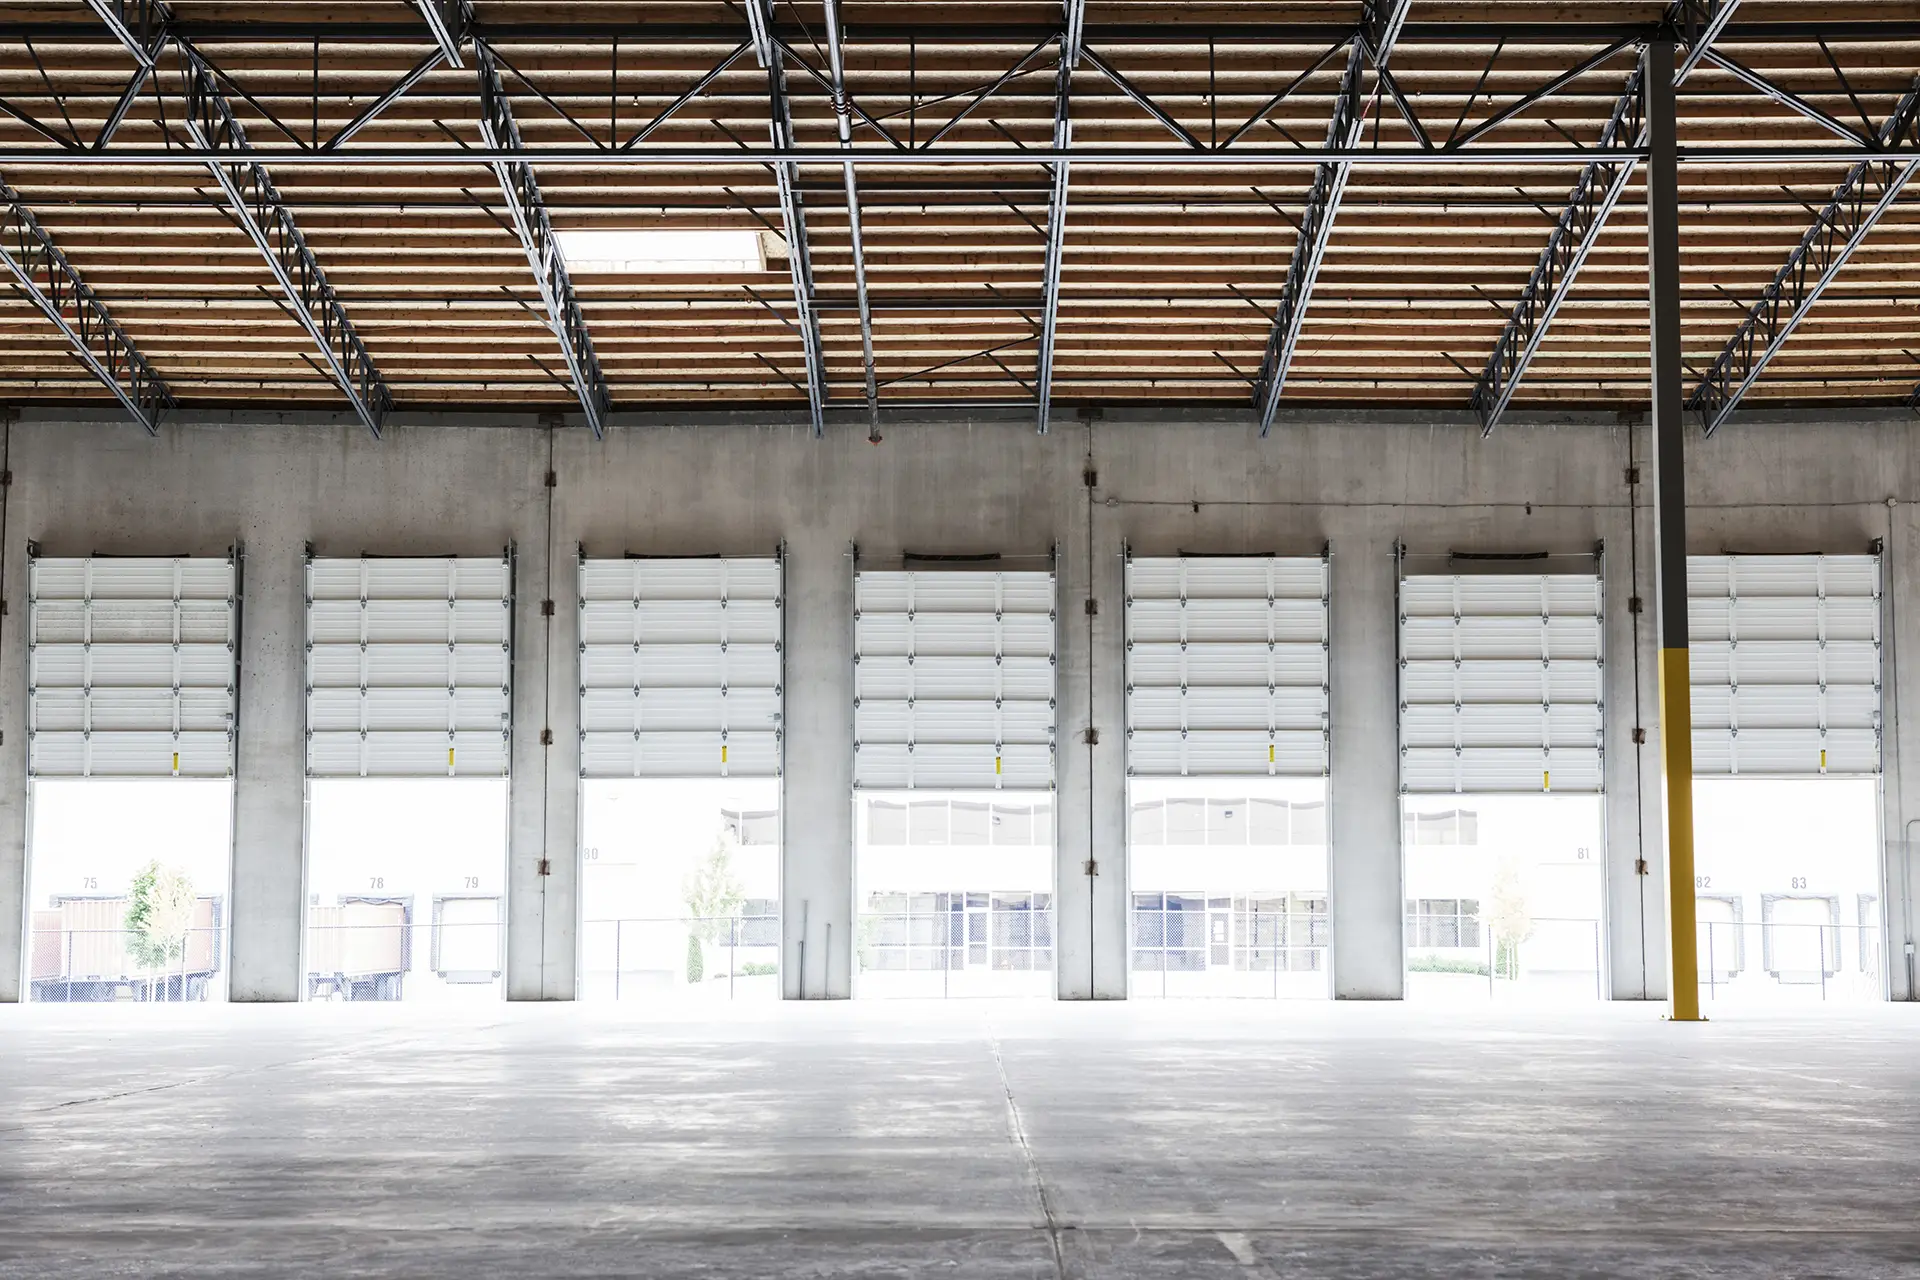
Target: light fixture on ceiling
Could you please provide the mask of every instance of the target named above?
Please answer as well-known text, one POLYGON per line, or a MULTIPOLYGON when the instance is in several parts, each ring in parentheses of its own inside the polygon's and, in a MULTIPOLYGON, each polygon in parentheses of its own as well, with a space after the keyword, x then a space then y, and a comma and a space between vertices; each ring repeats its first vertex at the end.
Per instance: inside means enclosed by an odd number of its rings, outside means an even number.
POLYGON ((749 230, 577 230, 555 232, 555 238, 571 271, 616 274, 737 274, 767 270, 761 233, 749 230))

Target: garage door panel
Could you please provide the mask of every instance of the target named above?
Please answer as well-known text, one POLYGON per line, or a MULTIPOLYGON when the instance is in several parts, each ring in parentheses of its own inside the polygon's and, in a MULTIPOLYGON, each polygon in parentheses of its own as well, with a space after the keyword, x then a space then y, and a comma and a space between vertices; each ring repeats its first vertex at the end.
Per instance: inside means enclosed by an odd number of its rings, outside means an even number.
POLYGON ((77 689, 43 689, 34 700, 32 728, 36 731, 159 732, 154 726, 166 726, 169 733, 176 721, 183 731, 212 731, 224 734, 231 726, 232 700, 226 690, 181 690, 178 698, 168 689, 96 688, 90 696, 77 689))
POLYGON ((143 778, 152 777, 224 777, 231 741, 226 730, 211 731, 155 732, 145 731, 86 734, 75 732, 45 732, 34 735, 30 763, 36 776, 143 778))
POLYGON ((95 644, 170 644, 176 639, 186 642, 227 641, 232 614, 225 599, 213 601, 182 600, 177 607, 170 599, 134 601, 97 600, 90 606, 80 601, 43 601, 36 603, 36 633, 42 642, 75 643, 88 636, 95 644))
POLYGON ((1450 748, 1407 748, 1402 753, 1402 786, 1408 793, 1501 793, 1538 794, 1543 792, 1598 793, 1603 787, 1600 755, 1592 752, 1555 752, 1550 762, 1536 750, 1525 748, 1494 748, 1456 752, 1450 748))
POLYGON ((1599 702, 1602 695, 1603 669, 1597 661, 1479 660, 1406 660, 1402 672, 1402 691, 1410 703, 1451 702, 1457 697, 1469 701, 1508 700, 1547 702, 1599 702))
POLYGON ((1130 557, 1126 569, 1128 768, 1132 776, 1322 776, 1327 768, 1327 566, 1324 557, 1130 557))
POLYGON ((1143 727, 1131 730, 1128 742, 1129 767, 1139 776, 1311 776, 1324 764, 1325 736, 1320 730, 1283 730, 1270 735, 1265 730, 1204 730, 1152 729, 1143 727))
POLYGON ((353 777, 503 776, 508 768, 506 737, 499 731, 462 731, 450 736, 443 731, 397 731, 371 732, 314 730, 308 736, 309 767, 314 776, 353 777))
POLYGON ((1788 776, 1878 772, 1881 683, 1879 568, 1877 556, 1778 556, 1740 555, 1689 558, 1689 660, 1696 775, 1788 776))
POLYGON ((224 557, 174 558, 115 557, 53 558, 30 556, 28 597, 29 767, 34 777, 224 777, 232 774, 237 642, 236 577, 233 561, 224 557))
POLYGON ((1254 730, 1264 733, 1268 728, 1303 729, 1319 733, 1325 727, 1325 701, 1317 687, 1277 687, 1270 697, 1263 688, 1254 698, 1241 689, 1192 687, 1183 692, 1177 688, 1134 688, 1130 705, 1130 723, 1134 729, 1167 729, 1254 730))
POLYGON ((914 736, 924 724, 936 724, 944 742, 969 744, 1020 743, 1043 745, 1053 740, 1053 710, 1043 702, 1005 701, 998 707, 989 699, 917 699, 912 703, 900 700, 862 698, 857 707, 862 742, 895 743, 918 741, 914 736))
POLYGON ((1401 582, 1400 726, 1403 788, 1408 793, 1594 791, 1601 789, 1604 669, 1600 581, 1594 574, 1410 575, 1401 582))
POLYGON ((1128 647, 1128 679, 1139 688, 1186 684, 1264 690, 1270 683, 1277 686, 1322 685, 1326 684, 1327 654, 1324 643, 1317 640, 1309 642, 1283 642, 1270 645, 1261 640, 1241 643, 1197 642, 1184 646, 1158 642, 1136 641, 1128 647))
POLYGON ((1141 598, 1137 595, 1129 599, 1129 633, 1136 642, 1173 643, 1186 642, 1278 642, 1318 644, 1324 637, 1325 611, 1317 597, 1309 601, 1269 601, 1265 599, 1215 599, 1189 598, 1184 604, 1179 600, 1141 598))
POLYGON ((450 604, 445 598, 394 600, 372 597, 363 605, 356 599, 316 598, 311 606, 312 638, 317 643, 343 643, 360 641, 364 625, 366 638, 387 643, 435 643, 456 642, 505 644, 511 622, 504 600, 458 600, 450 604))
POLYGON ((630 557, 626 558, 590 558, 580 561, 581 593, 589 599, 661 601, 773 600, 781 593, 781 569, 778 557, 630 557))
POLYGON ((1010 656, 997 660, 990 656, 920 656, 910 662, 904 657, 871 656, 862 654, 856 666, 856 691, 859 696, 904 699, 910 696, 938 697, 962 697, 998 691, 1002 697, 1029 700, 1049 700, 1054 688, 1054 666, 1050 658, 1010 656))
POLYGON ((779 557, 585 559, 580 563, 581 773, 587 777, 778 777, 782 710, 782 569, 779 557))
POLYGON ((1411 704, 1402 711, 1403 739, 1407 746, 1529 747, 1543 751, 1550 748, 1599 748, 1600 710, 1596 704, 1560 704, 1545 709, 1539 704, 1468 703, 1461 706, 1411 704))
POLYGON ((977 789, 1053 786, 1055 587, 1050 571, 957 570, 858 571, 855 584, 855 786, 863 789, 922 788, 977 789))
POLYGON ((1593 661, 1599 658, 1598 630, 1592 617, 1553 618, 1544 622, 1538 617, 1464 617, 1460 619, 1408 616, 1402 626, 1402 655, 1409 659, 1436 660, 1468 655, 1482 660, 1539 660, 1543 655, 1558 659, 1593 661))
POLYGON ((394 559, 314 557, 308 563, 307 768, 313 777, 406 777, 501 776, 507 771, 511 692, 511 569, 504 556, 394 559))
POLYGON ((775 644, 780 640, 780 603, 774 598, 722 601, 674 600, 635 602, 617 599, 585 599, 581 608, 581 640, 589 644, 695 645, 721 642, 775 644))
POLYGON ((1831 729, 1824 735, 1816 729, 1743 728, 1731 733, 1720 727, 1699 727, 1694 730, 1694 771, 1698 776, 1805 776, 1822 774, 1872 774, 1879 769, 1879 735, 1871 729, 1831 729))
POLYGON ((903 743, 860 743, 855 753, 855 772, 860 788, 872 790, 903 790, 917 788, 949 790, 1050 790, 1054 781, 1053 754, 1050 747, 1010 743, 997 753, 991 745, 917 743, 911 750, 903 743))
POLYGON ((1268 599, 1319 602, 1325 584, 1324 563, 1319 557, 1248 557, 1134 557, 1129 578, 1130 589, 1141 599, 1178 599, 1182 593, 1199 600, 1268 599))
POLYGON ((716 730, 589 731, 582 735, 582 771, 588 777, 618 777, 693 778, 717 776, 723 768, 732 776, 777 777, 781 766, 780 736, 777 732, 731 729, 724 739, 716 730))

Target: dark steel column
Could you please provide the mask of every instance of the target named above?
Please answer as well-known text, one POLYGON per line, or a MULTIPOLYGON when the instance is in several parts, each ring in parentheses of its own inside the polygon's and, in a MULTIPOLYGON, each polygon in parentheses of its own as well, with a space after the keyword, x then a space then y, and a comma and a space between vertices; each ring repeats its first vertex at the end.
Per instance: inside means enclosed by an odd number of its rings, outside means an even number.
POLYGON ((1668 884, 1669 1012, 1674 1021, 1699 1021, 1694 881, 1690 675, 1688 645, 1686 514, 1674 72, 1675 47, 1669 39, 1649 43, 1642 81, 1646 87, 1649 148, 1646 177, 1651 345, 1651 418, 1654 440, 1655 574, 1659 644, 1659 706, 1668 884))

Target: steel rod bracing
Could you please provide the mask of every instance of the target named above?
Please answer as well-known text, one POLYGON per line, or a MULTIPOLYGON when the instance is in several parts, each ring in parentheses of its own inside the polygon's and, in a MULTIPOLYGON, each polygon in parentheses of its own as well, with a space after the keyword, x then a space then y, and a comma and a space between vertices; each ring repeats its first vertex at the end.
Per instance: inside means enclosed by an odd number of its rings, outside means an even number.
MULTIPOLYGON (((1707 435, 1722 426, 1872 229, 1891 207, 1920 164, 1920 157, 1860 161, 1851 168, 1823 210, 1769 284, 1688 401, 1688 407, 1699 412, 1707 435)), ((1920 121, 1920 77, 1879 131, 1878 141, 1882 147, 1913 146, 1920 121)))
MULTIPOLYGON (((561 347, 573 388, 595 437, 602 436, 612 399, 547 212, 533 168, 519 161, 493 163, 493 169, 546 310, 547 321, 561 347)), ((481 129, 489 147, 509 153, 522 152, 517 124, 491 49, 483 42, 475 42, 475 59, 481 94, 481 129)))
MULTIPOLYGON (((1629 181, 1634 165, 1631 160, 1596 162, 1585 167, 1516 306, 1473 393, 1471 403, 1480 418, 1484 435, 1491 432, 1510 402, 1519 383, 1629 181)), ((1604 129, 1599 144, 1605 150, 1624 144, 1640 146, 1644 139, 1644 110, 1643 69, 1636 66, 1604 129)))
MULTIPOLYGON (((1327 159, 1316 168, 1277 314, 1267 345, 1254 397, 1262 437, 1270 431, 1304 322, 1304 317, 1331 235, 1351 167, 1342 159, 1327 159)), ((1322 153, 1352 150, 1360 140, 1368 111, 1362 96, 1362 79, 1368 66, 1386 68, 1410 6, 1410 0, 1363 0, 1363 20, 1353 39, 1322 153)))

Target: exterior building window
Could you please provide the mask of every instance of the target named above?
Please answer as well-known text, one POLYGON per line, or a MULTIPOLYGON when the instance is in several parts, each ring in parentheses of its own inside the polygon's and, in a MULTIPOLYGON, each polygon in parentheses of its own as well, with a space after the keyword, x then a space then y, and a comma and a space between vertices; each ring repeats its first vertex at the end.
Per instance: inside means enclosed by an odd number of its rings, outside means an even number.
POLYGON ((1266 798, 1240 799, 1175 798, 1134 803, 1131 810, 1130 841, 1137 846, 1190 845, 1225 846, 1323 846, 1327 843, 1325 802, 1294 802, 1266 798))
MULTIPOLYGON (((878 847, 939 847, 962 846, 1032 847, 1050 840, 1053 809, 1051 803, 1015 804, 957 799, 894 801, 875 799, 866 802, 867 823, 866 844, 878 847)), ((777 825, 767 831, 766 843, 777 843, 777 825)), ((777 824, 777 813, 767 816, 777 824)))
POLYGON ((721 814, 723 824, 735 843, 741 845, 777 846, 780 842, 779 810, 737 810, 722 809, 721 814))
POLYGON ((973 892, 875 893, 869 896, 859 941, 862 968, 874 971, 952 971, 986 969, 1050 972, 1053 962, 1052 894, 1044 892, 973 892))
POLYGON ((1480 902, 1475 899, 1407 899, 1406 904, 1405 944, 1408 948, 1479 949, 1482 945, 1480 902))
POLYGON ((1431 813, 1409 812, 1403 821, 1403 840, 1406 845, 1478 845, 1478 814, 1472 810, 1456 809, 1431 813))

